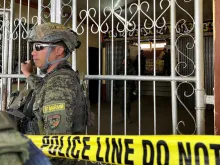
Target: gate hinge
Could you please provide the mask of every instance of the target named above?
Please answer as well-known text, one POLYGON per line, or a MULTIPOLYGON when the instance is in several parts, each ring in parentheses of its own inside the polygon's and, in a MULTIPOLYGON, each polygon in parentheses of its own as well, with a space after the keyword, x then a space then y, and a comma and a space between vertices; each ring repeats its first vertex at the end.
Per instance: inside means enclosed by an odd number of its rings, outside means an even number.
POLYGON ((207 95, 203 96, 205 97, 205 103, 208 104, 213 104, 214 106, 214 96, 212 95, 207 95))

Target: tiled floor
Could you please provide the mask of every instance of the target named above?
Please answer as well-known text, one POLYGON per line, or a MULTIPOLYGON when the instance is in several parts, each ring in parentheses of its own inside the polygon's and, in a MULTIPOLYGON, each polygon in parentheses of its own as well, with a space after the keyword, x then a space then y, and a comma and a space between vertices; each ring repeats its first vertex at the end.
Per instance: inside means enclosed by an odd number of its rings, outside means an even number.
MULTIPOLYGON (((156 106, 156 134, 160 134, 167 135, 172 134, 172 122, 171 101, 171 97, 157 97, 156 106)), ((154 116, 153 101, 153 97, 149 96, 142 96, 141 101, 141 135, 150 135, 154 134, 154 116)), ((100 119, 100 134, 110 134, 111 122, 111 110, 110 103, 101 103, 100 114, 101 118, 100 119)), ((181 123, 179 126, 179 130, 184 134, 193 134, 195 126, 192 118, 186 110, 182 108, 178 108, 178 122, 182 121, 186 122, 184 127, 181 123)), ((121 115, 118 103, 114 103, 113 114, 113 123, 112 127, 114 135, 120 135, 124 134, 124 123, 120 123, 121 115)), ((127 125, 127 135, 138 135, 138 102, 136 101, 132 103, 132 109, 131 114, 133 123, 127 125)), ((206 134, 210 135, 214 134, 214 115, 213 110, 206 110, 206 134)), ((96 123, 94 127, 88 128, 88 134, 98 134, 98 105, 94 104, 90 106, 92 110, 96 115, 96 123)), ((193 116, 195 116, 195 110, 191 109, 190 110, 193 116)))

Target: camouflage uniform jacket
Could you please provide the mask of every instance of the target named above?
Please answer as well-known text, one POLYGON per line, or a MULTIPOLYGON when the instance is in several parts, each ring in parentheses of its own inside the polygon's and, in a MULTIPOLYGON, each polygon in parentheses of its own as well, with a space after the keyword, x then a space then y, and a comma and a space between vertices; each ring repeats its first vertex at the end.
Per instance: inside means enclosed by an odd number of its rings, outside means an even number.
POLYGON ((85 126, 85 122, 84 107, 85 103, 84 102, 84 98, 82 89, 80 85, 80 81, 76 72, 72 70, 70 64, 65 61, 59 64, 53 71, 47 74, 44 78, 40 78, 37 76, 32 74, 27 78, 27 82, 34 90, 33 95, 34 93, 35 100, 33 106, 33 113, 37 116, 37 120, 43 124, 38 124, 39 129, 41 134, 70 134, 84 132, 85 126))

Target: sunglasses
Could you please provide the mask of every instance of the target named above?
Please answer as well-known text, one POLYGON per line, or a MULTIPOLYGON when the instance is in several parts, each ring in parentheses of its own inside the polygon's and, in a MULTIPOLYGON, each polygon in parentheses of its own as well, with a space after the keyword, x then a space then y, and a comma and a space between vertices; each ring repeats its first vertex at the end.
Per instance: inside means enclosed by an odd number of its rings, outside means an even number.
POLYGON ((34 43, 33 46, 33 50, 40 51, 44 49, 45 47, 49 47, 50 46, 55 47, 59 45, 54 45, 42 43, 34 43))

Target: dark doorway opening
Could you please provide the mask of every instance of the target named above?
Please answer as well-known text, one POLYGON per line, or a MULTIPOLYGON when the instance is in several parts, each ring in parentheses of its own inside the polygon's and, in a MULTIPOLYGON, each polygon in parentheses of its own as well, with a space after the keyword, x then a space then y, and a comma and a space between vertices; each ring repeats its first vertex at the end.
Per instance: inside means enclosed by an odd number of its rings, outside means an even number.
MULTIPOLYGON (((94 47, 89 47, 89 74, 92 75, 98 75, 99 73, 99 49, 94 47)), ((91 103, 93 104, 98 103, 98 80, 90 80, 89 83, 89 98, 91 103)))

